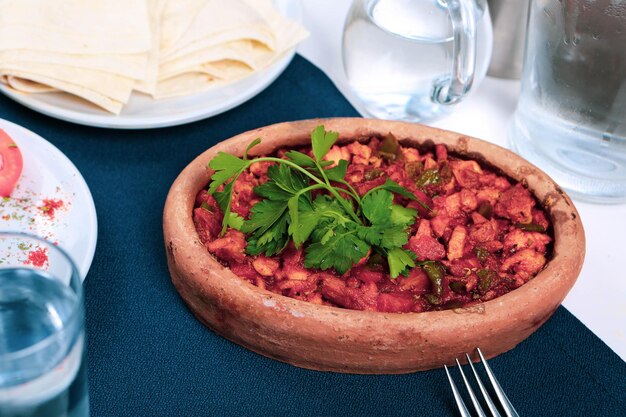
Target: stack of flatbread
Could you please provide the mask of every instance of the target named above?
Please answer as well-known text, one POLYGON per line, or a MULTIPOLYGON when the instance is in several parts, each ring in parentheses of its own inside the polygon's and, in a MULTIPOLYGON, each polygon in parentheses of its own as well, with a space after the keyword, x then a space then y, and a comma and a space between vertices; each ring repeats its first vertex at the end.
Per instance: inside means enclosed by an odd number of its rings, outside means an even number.
POLYGON ((0 0, 0 81, 18 91, 26 93, 61 91, 75 95, 118 115, 134 91, 147 94, 156 99, 191 94, 238 80, 270 65, 307 36, 306 30, 296 23, 282 16, 275 8, 271 0, 0 0))

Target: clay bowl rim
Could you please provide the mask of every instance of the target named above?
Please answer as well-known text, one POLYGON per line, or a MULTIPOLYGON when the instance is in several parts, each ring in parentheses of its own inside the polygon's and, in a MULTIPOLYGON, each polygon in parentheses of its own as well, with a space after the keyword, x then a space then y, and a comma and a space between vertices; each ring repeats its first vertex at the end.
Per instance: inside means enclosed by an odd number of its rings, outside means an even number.
POLYGON ((549 176, 519 156, 502 147, 470 136, 416 124, 357 118, 328 118, 279 123, 244 132, 213 146, 194 159, 179 175, 169 191, 164 210, 164 235, 168 257, 183 275, 197 277, 190 283, 200 293, 217 292, 235 301, 243 298, 248 303, 245 310, 271 310, 271 314, 283 313, 296 317, 309 317, 328 326, 340 326, 345 330, 366 328, 372 332, 372 337, 388 335, 390 330, 410 330, 423 325, 446 333, 480 324, 496 326, 501 317, 510 317, 542 311, 542 315, 536 318, 537 327, 548 319, 560 304, 575 282, 581 270, 585 253, 585 237, 580 217, 571 200, 549 176), (207 167, 209 160, 220 151, 241 155, 247 144, 258 137, 264 141, 253 150, 250 155, 265 154, 284 145, 287 138, 291 144, 304 144, 312 129, 321 124, 340 133, 340 141, 348 142, 362 136, 383 135, 390 131, 404 144, 443 143, 452 152, 478 160, 498 169, 516 181, 523 181, 550 215, 555 239, 551 257, 543 270, 527 283, 504 295, 471 307, 418 313, 390 313, 352 310, 313 304, 264 290, 238 277, 214 258, 199 240, 192 218, 193 206, 197 192, 208 184, 211 172, 207 167), (174 256, 173 244, 177 253, 183 252, 192 261, 188 263, 174 256), (485 153, 498 155, 494 158, 483 157, 485 153), (381 320, 385 322, 385 330, 379 327, 381 320), (281 145, 273 146, 274 140, 281 145))

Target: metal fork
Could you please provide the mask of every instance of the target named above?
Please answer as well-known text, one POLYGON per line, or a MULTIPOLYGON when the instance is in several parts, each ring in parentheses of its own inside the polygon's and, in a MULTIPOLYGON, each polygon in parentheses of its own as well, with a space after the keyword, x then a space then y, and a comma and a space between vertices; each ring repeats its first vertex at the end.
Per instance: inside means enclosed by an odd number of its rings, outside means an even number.
MULTIPOLYGON (((477 351, 486 373, 507 417, 520 417, 507 397, 479 348, 476 348, 477 351)), ((471 360, 470 356, 466 354, 467 359, 483 397, 483 398, 493 417, 501 417, 494 403, 491 399, 480 378, 471 360)), ((476 412, 479 417, 487 417, 480 404, 464 373, 458 358, 456 362, 464 383, 476 412)), ((444 365, 445 370, 459 411, 462 417, 471 417, 459 392, 452 378, 448 367, 444 365)))

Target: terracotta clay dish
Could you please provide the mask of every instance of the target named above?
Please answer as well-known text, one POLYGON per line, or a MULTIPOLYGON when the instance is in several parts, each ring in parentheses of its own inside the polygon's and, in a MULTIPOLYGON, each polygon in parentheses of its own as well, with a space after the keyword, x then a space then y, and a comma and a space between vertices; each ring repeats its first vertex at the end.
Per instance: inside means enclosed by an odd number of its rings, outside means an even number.
POLYGON ((530 335, 553 314, 575 282, 582 266, 585 252, 585 238, 580 218, 570 198, 543 172, 515 154, 496 145, 455 133, 415 124, 355 118, 309 120, 277 124, 240 134, 207 150, 186 167, 171 187, 164 210, 164 238, 169 269, 174 285, 195 316, 215 332, 230 340, 265 356, 301 367, 317 370, 367 374, 404 373, 441 367, 480 347, 486 357, 492 357, 511 349, 530 335), (254 139, 261 138, 262 142, 251 150, 250 155, 269 155, 279 149, 310 145, 312 130, 319 125, 339 133, 339 143, 346 143, 364 138, 383 137, 391 132, 403 147, 429 148, 437 144, 444 145, 451 155, 474 160, 527 187, 545 211, 550 222, 553 242, 546 266, 525 284, 497 298, 465 307, 415 313, 392 313, 352 310, 294 299, 260 288, 237 276, 209 252, 197 232, 193 217, 197 194, 208 186, 213 172, 207 165, 220 151, 240 156, 254 139))

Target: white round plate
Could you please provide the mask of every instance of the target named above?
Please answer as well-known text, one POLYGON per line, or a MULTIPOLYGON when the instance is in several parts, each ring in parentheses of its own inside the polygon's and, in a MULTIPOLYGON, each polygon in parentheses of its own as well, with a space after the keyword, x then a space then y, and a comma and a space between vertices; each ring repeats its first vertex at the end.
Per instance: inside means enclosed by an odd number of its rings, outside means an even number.
MULTIPOLYGON (((180 125, 216 115, 231 109, 254 97, 272 83, 286 68, 295 54, 295 47, 270 66, 252 75, 234 83, 189 96, 155 100, 144 94, 133 92, 129 102, 119 115, 113 115, 83 100, 69 94, 60 92, 54 93, 26 94, 15 91, 0 83, 0 91, 13 100, 31 109, 55 118, 79 124, 99 127, 125 129, 144 129, 180 125)), ((301 22, 301 7, 299 1, 287 0, 276 0, 275 4, 282 13, 296 22, 301 22)))
POLYGON ((17 144, 22 154, 24 167, 20 179, 10 197, 0 198, 0 230, 9 231, 19 231, 35 235, 56 243, 68 252, 76 264, 82 279, 84 280, 92 262, 96 246, 97 236, 97 220, 94 202, 87 184, 75 166, 60 150, 38 135, 14 123, 0 119, 0 129, 4 130, 17 144))

